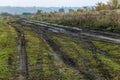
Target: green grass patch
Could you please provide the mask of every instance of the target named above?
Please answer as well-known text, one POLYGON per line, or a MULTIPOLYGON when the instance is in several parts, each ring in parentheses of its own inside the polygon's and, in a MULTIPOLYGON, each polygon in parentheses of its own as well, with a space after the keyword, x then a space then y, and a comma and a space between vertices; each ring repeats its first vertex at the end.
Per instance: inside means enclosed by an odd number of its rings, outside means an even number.
MULTIPOLYGON (((120 45, 119 45, 108 43, 97 41, 93 41, 93 43, 94 43, 96 47, 101 48, 99 49, 106 51, 112 58, 113 56, 113 60, 115 60, 115 61, 120 63, 120 45)), ((109 56, 108 55, 108 57, 109 57, 109 56)))
MULTIPOLYGON (((59 45, 61 50, 65 52, 67 56, 68 56, 77 63, 78 67, 81 72, 88 73, 87 69, 88 70, 90 68, 91 68, 93 73, 101 79, 104 79, 104 77, 102 77, 101 72, 100 72, 98 67, 99 63, 99 62, 96 61, 93 57, 93 56, 92 52, 87 49, 83 49, 84 44, 83 46, 82 43, 79 39, 78 41, 78 39, 63 35, 57 35, 53 34, 55 35, 51 35, 51 37, 56 44, 59 45)), ((90 74, 92 74, 91 72, 90 74)))
MULTIPOLYGON (((109 78, 109 79, 114 80, 118 80, 120 79, 119 75, 120 69, 120 65, 114 61, 115 60, 108 57, 110 56, 106 56, 98 53, 94 54, 89 50, 87 49, 85 49, 87 45, 83 45, 81 41, 75 38, 73 38, 69 36, 64 35, 52 34, 51 37, 54 42, 58 45, 59 45, 61 50, 63 51, 78 64, 80 70, 84 72, 86 72, 86 70, 91 68, 92 69, 94 70, 92 72, 102 80, 105 80, 109 78), (89 64, 90 65, 85 65, 85 64, 89 64), (95 57, 97 58, 94 58, 95 57)), ((98 46, 102 46, 98 48, 102 48, 102 49, 107 51, 108 53, 111 52, 111 56, 112 55, 116 55, 114 56, 119 57, 119 49, 120 47, 118 45, 110 44, 105 43, 101 44, 97 42, 96 41, 97 45, 98 46), (112 52, 116 51, 116 53, 112 53, 112 52)))
POLYGON ((30 29, 24 28, 25 38, 27 42, 27 46, 26 46, 28 58, 29 65, 30 71, 29 69, 30 73, 30 77, 31 79, 40 80, 38 79, 45 80, 58 80, 56 79, 65 80, 79 80, 79 77, 77 73, 75 73, 75 71, 71 68, 64 64, 60 58, 59 60, 59 58, 53 50, 52 52, 52 50, 44 40, 34 32, 29 30, 30 29), (38 66, 40 67, 37 67, 38 66))
POLYGON ((120 65, 108 58, 102 55, 98 55, 98 59, 99 57, 100 59, 104 64, 106 68, 109 72, 109 74, 113 77, 110 79, 115 80, 119 80, 120 78, 119 74, 120 75, 119 71, 120 73, 120 65))
POLYGON ((10 25, 6 25, 8 24, 4 21, 0 20, 0 79, 5 80, 9 79, 9 78, 13 77, 13 75, 15 76, 15 74, 12 73, 16 72, 14 71, 16 63, 16 56, 17 52, 16 45, 16 38, 17 36, 15 31, 10 25), (11 60, 10 62, 8 61, 11 60))

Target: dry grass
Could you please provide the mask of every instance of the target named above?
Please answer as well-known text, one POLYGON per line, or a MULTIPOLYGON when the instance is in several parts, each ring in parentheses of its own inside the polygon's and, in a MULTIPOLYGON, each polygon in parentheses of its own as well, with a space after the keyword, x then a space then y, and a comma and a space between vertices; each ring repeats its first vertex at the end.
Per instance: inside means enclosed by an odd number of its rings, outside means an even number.
POLYGON ((103 10, 99 11, 82 11, 66 13, 52 13, 36 14, 34 17, 33 15, 33 19, 38 20, 50 22, 55 23, 61 24, 65 25, 74 26, 85 28, 87 27, 88 28, 95 29, 106 30, 115 32, 119 32, 120 30, 120 15, 119 10, 103 10))

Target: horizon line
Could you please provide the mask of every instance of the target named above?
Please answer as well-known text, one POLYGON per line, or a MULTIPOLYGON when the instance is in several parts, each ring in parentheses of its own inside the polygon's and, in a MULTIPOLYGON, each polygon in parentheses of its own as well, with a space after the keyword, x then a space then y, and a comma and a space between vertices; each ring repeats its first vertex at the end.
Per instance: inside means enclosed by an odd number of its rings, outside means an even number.
POLYGON ((13 6, 8 5, 4 6, 0 6, 1 7, 43 7, 47 8, 51 7, 55 8, 53 7, 58 7, 62 8, 63 7, 63 8, 68 7, 77 7, 75 8, 79 7, 77 8, 82 7, 94 7, 96 5, 92 6, 94 5, 89 6, 13 6))

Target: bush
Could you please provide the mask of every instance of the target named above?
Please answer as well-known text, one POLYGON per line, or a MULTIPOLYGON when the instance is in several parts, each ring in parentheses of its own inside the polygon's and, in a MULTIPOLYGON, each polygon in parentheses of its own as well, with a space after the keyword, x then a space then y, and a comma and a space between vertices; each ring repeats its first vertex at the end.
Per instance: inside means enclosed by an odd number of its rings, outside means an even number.
POLYGON ((111 31, 115 32, 119 32, 120 30, 120 15, 118 11, 116 10, 103 10, 99 11, 79 11, 68 13, 46 13, 38 15, 39 14, 35 15, 34 15, 33 19, 44 21, 50 22, 53 23, 61 24, 63 25, 74 26, 82 28, 88 27, 92 29, 108 30, 111 31))

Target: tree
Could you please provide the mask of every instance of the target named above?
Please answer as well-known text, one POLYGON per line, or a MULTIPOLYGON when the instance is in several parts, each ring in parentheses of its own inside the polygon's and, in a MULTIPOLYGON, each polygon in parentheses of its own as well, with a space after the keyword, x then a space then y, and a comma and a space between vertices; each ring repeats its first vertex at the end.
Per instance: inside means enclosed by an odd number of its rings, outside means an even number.
POLYGON ((107 5, 101 2, 100 2, 98 3, 97 4, 96 9, 97 11, 102 10, 106 10, 107 9, 107 5))
POLYGON ((36 14, 38 15, 42 13, 42 10, 38 10, 36 14))
POLYGON ((14 16, 12 14, 5 12, 0 14, 2 16, 14 16))
POLYGON ((69 9, 69 12, 74 12, 74 10, 73 9, 69 9))
POLYGON ((25 12, 21 14, 25 16, 33 15, 34 14, 25 12))
POLYGON ((87 8, 89 7, 85 6, 84 5, 83 10, 87 11, 89 9, 87 8))
POLYGON ((83 10, 84 9, 81 8, 77 9, 77 12, 82 12, 83 10))
POLYGON ((60 12, 64 13, 66 11, 62 8, 60 8, 59 11, 60 12))
POLYGON ((110 6, 114 9, 118 8, 119 7, 119 3, 118 0, 110 0, 109 3, 110 6))

